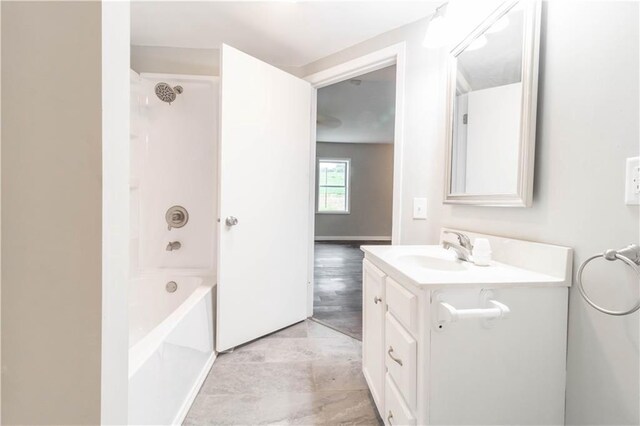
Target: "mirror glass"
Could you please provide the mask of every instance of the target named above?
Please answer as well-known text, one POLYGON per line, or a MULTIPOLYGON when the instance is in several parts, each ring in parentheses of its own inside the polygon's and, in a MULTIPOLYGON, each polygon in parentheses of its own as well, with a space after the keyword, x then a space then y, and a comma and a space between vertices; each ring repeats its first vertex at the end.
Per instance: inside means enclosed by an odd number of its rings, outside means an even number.
POLYGON ((454 56, 455 84, 455 96, 453 100, 453 109, 451 141, 451 168, 450 193, 482 195, 489 194, 516 194, 518 190, 518 180, 520 163, 521 123, 523 103, 523 71, 524 9, 517 4, 497 19, 454 56))

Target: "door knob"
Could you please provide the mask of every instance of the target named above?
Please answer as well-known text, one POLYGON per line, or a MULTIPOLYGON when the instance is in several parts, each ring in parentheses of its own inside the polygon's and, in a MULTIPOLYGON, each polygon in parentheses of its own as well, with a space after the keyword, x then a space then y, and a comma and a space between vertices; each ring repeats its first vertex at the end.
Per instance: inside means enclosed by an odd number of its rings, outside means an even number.
POLYGON ((225 224, 230 227, 238 224, 238 220, 236 217, 230 216, 225 219, 225 224))

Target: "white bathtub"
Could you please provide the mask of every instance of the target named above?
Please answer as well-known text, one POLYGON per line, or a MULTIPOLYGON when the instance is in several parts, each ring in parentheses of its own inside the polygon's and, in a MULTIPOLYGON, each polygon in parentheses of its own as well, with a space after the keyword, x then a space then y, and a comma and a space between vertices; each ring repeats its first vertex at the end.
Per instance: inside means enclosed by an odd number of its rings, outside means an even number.
POLYGON ((131 282, 129 315, 130 327, 129 352, 129 424, 180 424, 206 376, 215 358, 214 345, 214 326, 215 286, 198 277, 159 275, 137 279, 131 282), (173 293, 166 292, 166 284, 170 281, 177 282, 177 290, 173 293))

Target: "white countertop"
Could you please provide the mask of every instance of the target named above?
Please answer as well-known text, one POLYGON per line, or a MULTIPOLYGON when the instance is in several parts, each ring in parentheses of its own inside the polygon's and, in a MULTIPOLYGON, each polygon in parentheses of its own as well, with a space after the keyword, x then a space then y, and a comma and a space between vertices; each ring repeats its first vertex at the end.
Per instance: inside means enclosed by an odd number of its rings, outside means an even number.
POLYGON ((542 273, 517 267, 494 261, 488 266, 477 266, 470 262, 457 260, 456 254, 451 250, 446 250, 436 245, 404 245, 386 246, 373 245, 360 247, 364 251, 366 258, 393 277, 394 275, 405 278, 417 286, 444 287, 458 286, 462 287, 487 286, 501 287, 526 284, 553 287, 570 287, 570 282, 562 277, 556 277, 542 273))

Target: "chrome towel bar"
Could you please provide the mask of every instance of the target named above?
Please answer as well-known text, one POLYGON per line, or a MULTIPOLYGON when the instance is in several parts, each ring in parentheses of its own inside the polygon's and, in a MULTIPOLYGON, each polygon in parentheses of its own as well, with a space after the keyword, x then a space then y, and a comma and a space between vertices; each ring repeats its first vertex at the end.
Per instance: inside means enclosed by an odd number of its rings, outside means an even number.
POLYGON ((594 255, 586 259, 580 266, 577 273, 577 278, 578 288, 581 294, 588 304, 599 311, 609 315, 622 316, 637 312, 640 308, 640 298, 637 302, 631 309, 624 311, 619 311, 603 308, 598 305, 589 298, 583 286, 582 277, 583 272, 586 265, 593 260, 601 257, 609 261, 619 260, 623 262, 633 269, 640 278, 640 246, 631 243, 630 245, 622 249, 617 250, 609 249, 603 253, 594 255))

